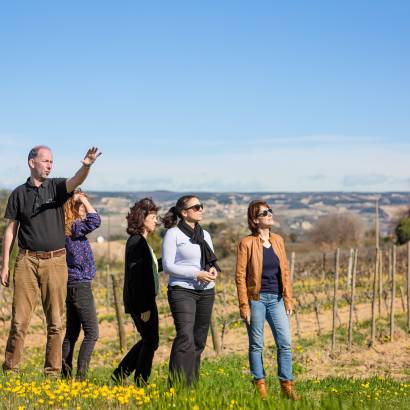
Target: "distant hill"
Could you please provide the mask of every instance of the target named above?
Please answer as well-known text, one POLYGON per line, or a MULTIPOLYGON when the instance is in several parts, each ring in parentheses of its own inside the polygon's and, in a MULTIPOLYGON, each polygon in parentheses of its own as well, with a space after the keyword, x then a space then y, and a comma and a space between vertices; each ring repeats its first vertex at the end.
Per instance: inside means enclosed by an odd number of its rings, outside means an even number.
MULTIPOLYGON (((300 232, 310 229, 314 222, 321 216, 334 213, 349 212, 359 214, 367 223, 370 228, 374 222, 376 201, 379 197, 381 227, 383 235, 388 233, 395 221, 410 204, 410 194, 406 192, 386 192, 382 193, 366 192, 299 192, 295 193, 279 192, 254 192, 250 193, 230 192, 200 192, 198 195, 205 205, 205 220, 214 222, 231 221, 245 223, 246 219, 246 210, 250 201, 261 198, 271 204, 274 210, 276 220, 283 230, 288 231, 300 232)), ((90 192, 96 205, 102 214, 118 215, 122 221, 129 208, 135 201, 144 197, 152 197, 161 207, 161 212, 164 212, 176 202, 177 198, 187 192, 157 191, 113 192, 94 191, 90 192)))
MULTIPOLYGON (((324 215, 336 213, 349 212, 359 214, 370 228, 374 225, 376 201, 379 197, 381 230, 383 235, 388 234, 399 218, 410 206, 410 193, 406 192, 295 192, 251 192, 247 193, 235 192, 202 192, 198 193, 205 206, 205 222, 223 222, 246 223, 246 210, 250 201, 261 198, 269 203, 273 208, 277 224, 283 231, 301 233, 310 229, 318 218, 324 215)), ((110 215, 112 221, 111 228, 113 232, 125 232, 125 217, 131 205, 136 201, 144 197, 152 197, 162 209, 159 213, 163 213, 173 205, 179 197, 187 193, 162 190, 159 191, 128 191, 124 192, 106 191, 90 191, 93 202, 103 217, 110 215)), ((99 231, 104 233, 104 226, 99 231)))

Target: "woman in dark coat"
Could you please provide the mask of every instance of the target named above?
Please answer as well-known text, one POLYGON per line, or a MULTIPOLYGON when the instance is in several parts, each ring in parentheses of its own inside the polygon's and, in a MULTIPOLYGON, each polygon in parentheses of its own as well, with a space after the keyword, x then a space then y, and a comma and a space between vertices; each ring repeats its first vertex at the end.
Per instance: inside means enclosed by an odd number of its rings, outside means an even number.
POLYGON ((151 372, 153 358, 159 342, 158 319, 158 314, 156 302, 156 297, 159 287, 158 272, 162 270, 161 261, 157 259, 147 240, 148 235, 154 232, 157 226, 157 214, 159 207, 149 198, 145 198, 135 203, 127 217, 128 225, 127 232, 130 236, 127 241, 125 255, 125 275, 123 296, 124 300, 125 312, 130 314, 141 337, 140 341, 135 344, 122 360, 113 373, 112 378, 115 382, 120 382, 134 371, 134 379, 137 385, 146 384, 151 372))

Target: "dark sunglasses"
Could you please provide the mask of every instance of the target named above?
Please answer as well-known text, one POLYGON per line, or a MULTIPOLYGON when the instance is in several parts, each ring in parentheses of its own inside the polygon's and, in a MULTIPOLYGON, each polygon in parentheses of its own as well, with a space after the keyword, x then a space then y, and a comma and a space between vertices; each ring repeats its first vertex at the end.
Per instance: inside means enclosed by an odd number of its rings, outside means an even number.
POLYGON ((189 210, 192 209, 196 211, 200 211, 198 210, 203 209, 203 205, 201 202, 200 204, 196 204, 187 208, 183 209, 185 210, 189 210))
POLYGON ((273 214, 273 213, 272 209, 269 208, 258 214, 257 213, 257 217, 261 217, 261 216, 265 217, 269 215, 268 214, 269 212, 272 216, 273 214))

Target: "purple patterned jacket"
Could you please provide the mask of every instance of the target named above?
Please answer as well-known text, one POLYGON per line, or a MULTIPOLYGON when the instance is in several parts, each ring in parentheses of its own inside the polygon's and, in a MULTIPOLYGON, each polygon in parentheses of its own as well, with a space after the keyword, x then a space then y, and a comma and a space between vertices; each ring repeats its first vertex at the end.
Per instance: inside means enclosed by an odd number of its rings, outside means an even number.
POLYGON ((67 253, 66 257, 68 270, 68 283, 79 282, 90 282, 95 277, 96 271, 93 254, 88 240, 86 235, 93 231, 101 225, 101 217, 96 213, 88 213, 85 219, 75 221, 72 226, 72 235, 65 238, 65 245, 67 253))

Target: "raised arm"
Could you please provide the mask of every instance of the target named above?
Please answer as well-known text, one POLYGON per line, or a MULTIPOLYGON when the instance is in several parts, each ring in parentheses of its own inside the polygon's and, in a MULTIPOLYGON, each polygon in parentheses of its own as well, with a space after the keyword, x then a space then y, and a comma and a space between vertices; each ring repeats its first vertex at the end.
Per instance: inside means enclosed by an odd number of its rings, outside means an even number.
POLYGON ((9 265, 9 261, 10 253, 13 247, 19 225, 19 222, 16 220, 10 220, 5 230, 4 234, 2 251, 3 253, 2 260, 1 283, 4 286, 8 287, 10 278, 9 265))
POLYGON ((69 193, 73 192, 75 188, 83 183, 87 177, 91 166, 102 153, 98 151, 98 147, 91 147, 87 152, 84 158, 81 162, 82 162, 82 166, 80 168, 73 177, 67 179, 66 184, 68 194, 69 193))
POLYGON ((83 219, 75 221, 72 226, 72 238, 79 238, 84 236, 90 233, 96 229, 101 225, 101 219, 97 212, 88 199, 82 192, 74 194, 74 199, 79 202, 83 204, 86 212, 86 217, 83 219))
POLYGON ((86 196, 82 193, 80 193, 80 195, 81 201, 85 208, 86 213, 89 214, 96 214, 97 212, 86 196))
POLYGON ((100 216, 96 213, 88 213, 84 219, 75 221, 72 226, 72 238, 78 238, 83 237, 94 231, 96 229, 101 225, 101 220, 100 216))

